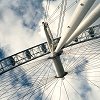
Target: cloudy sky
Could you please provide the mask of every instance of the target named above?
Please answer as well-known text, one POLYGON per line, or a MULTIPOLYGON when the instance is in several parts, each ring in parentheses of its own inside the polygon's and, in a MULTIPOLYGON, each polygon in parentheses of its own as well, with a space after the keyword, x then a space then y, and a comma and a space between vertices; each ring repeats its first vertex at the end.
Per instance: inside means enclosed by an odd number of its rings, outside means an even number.
MULTIPOLYGON (((0 59, 4 58, 5 57, 18 52, 25 49, 33 46, 39 43, 46 41, 45 34, 44 36, 44 31, 42 25, 42 21, 44 21, 45 12, 46 6, 46 0, 0 0, 0 59)), ((77 4, 75 4, 67 11, 66 12, 66 13, 63 30, 62 33, 66 32, 66 27, 77 4)), ((50 5, 50 7, 48 11, 48 18, 51 14, 52 16, 53 11, 54 11, 61 1, 62 0, 51 0, 50 5)), ((53 18, 52 18, 48 21, 51 21, 50 27, 53 34, 54 35, 56 36, 57 32, 58 18, 56 21, 52 21, 53 18)), ((100 4, 100 0, 96 0, 95 4, 93 6, 90 11, 89 11, 87 15, 96 7, 99 2, 100 4)), ((66 5, 70 5, 74 3, 76 1, 80 1, 78 0, 68 0, 68 4, 66 5)), ((99 19, 92 25, 100 24, 100 19, 99 19)), ((91 89, 87 84, 86 90, 83 91, 89 90, 87 91, 91 91, 91 89)), ((79 88, 84 88, 84 87, 87 83, 87 81, 85 81, 85 85, 83 82, 82 86, 84 86, 79 88)), ((26 78, 24 79, 29 83, 29 87, 31 82, 28 82, 26 78)), ((21 69, 20 72, 25 74, 21 69)), ((60 13, 57 13, 54 17, 58 15, 60 13)), ((82 99, 85 100, 89 100, 87 99, 82 99)), ((84 94, 82 95, 85 95, 85 91, 84 94)), ((12 74, 11 72, 10 74, 12 74)), ((13 81, 14 83, 14 80, 13 81)))
MULTIPOLYGON (((0 50, 2 53, 2 49, 6 54, 5 56, 7 56, 20 51, 24 49, 28 48, 44 41, 45 39, 44 31, 41 23, 43 20, 45 14, 46 2, 42 0, 0 0, 0 50)), ((63 32, 65 32, 65 29, 68 22, 77 4, 75 4, 66 12, 66 16, 65 19, 63 32)), ((50 6, 49 8, 48 15, 51 15, 55 9, 59 4, 62 1, 60 0, 51 0, 50 6)), ((51 30, 53 34, 56 34, 57 32, 58 19, 52 23, 50 25, 51 30), (54 27, 56 28, 53 28, 54 27)), ((68 5, 72 4, 75 1, 79 1, 77 0, 68 0, 68 5)), ((96 1, 91 10, 90 10, 91 12, 94 8, 99 2, 99 0, 96 0, 96 1)), ((99 23, 100 21, 99 19, 96 23, 99 23)), ((51 17, 51 23, 52 21, 53 17, 52 19, 51 17)), ((54 18, 56 17, 55 15, 54 18)))

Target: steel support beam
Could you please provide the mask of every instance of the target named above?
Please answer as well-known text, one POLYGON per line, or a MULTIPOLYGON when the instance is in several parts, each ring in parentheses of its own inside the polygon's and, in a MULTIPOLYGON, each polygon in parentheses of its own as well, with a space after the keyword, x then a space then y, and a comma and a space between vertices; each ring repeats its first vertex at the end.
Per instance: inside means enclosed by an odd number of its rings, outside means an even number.
POLYGON ((59 52, 66 42, 76 29, 83 19, 89 10, 92 6, 94 4, 95 0, 80 0, 78 5, 75 10, 72 16, 68 25, 66 29, 66 32, 65 33, 61 35, 61 38, 59 42, 55 51, 55 52, 59 52))
POLYGON ((58 78, 62 78, 68 73, 64 71, 63 65, 61 61, 60 54, 61 56, 62 52, 57 53, 55 56, 52 57, 49 57, 49 59, 52 59, 54 65, 55 73, 56 71, 56 76, 54 77, 58 78))
MULTIPOLYGON (((74 39, 78 36, 85 30, 86 30, 86 28, 90 26, 92 24, 99 18, 100 18, 100 4, 98 4, 96 8, 82 21, 78 27, 71 36, 66 43, 67 46, 72 40, 73 42, 73 38, 74 39)), ((90 31, 93 33, 92 30, 93 31, 90 27, 90 31)), ((90 35, 91 36, 91 32, 90 35)), ((93 35, 92 33, 92 37, 93 35)))
POLYGON ((64 77, 65 73, 63 66, 61 62, 60 55, 62 53, 58 53, 55 55, 53 55, 53 47, 54 47, 52 35, 48 24, 47 22, 43 22, 45 34, 46 34, 47 42, 51 52, 51 56, 53 57, 50 57, 52 60, 53 61, 56 74, 57 79, 58 78, 60 78, 64 77), (48 31, 48 29, 49 29, 49 30, 48 31))
POLYGON ((47 22, 42 22, 42 24, 43 24, 46 37, 49 48, 52 53, 53 51, 53 37, 48 24, 47 22))
MULTIPOLYGON (((45 43, 42 43, 33 47, 27 49, 12 55, 1 60, 0 61, 0 75, 19 66, 31 61, 43 56, 48 55, 46 54, 50 54, 50 52, 47 42, 43 42, 45 43)), ((93 26, 87 29, 77 37, 78 41, 73 41, 68 45, 65 44, 62 49, 71 46, 81 43, 95 39, 96 39, 100 38, 100 25, 96 25, 94 26, 93 26), (92 33, 92 38, 91 35, 91 31, 92 33), (92 27, 92 32, 91 30, 92 27)), ((53 40, 55 47, 56 47, 60 39, 60 37, 55 39, 54 38, 54 42, 53 40)))

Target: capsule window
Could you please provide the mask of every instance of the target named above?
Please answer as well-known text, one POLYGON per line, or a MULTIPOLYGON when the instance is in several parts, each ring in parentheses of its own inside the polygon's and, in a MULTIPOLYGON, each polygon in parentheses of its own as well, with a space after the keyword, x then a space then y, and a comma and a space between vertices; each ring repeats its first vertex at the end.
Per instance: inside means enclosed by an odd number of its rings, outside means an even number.
POLYGON ((15 61, 13 57, 12 56, 8 58, 9 60, 9 64, 14 66, 15 65, 15 61))
POLYGON ((78 36, 77 39, 76 37, 74 41, 77 42, 78 42, 78 36))
POLYGON ((93 37, 95 36, 93 28, 90 28, 89 30, 89 34, 92 38, 93 37))
POLYGON ((41 48, 44 53, 48 52, 47 51, 47 49, 45 44, 41 44, 41 48))
POLYGON ((31 59, 31 54, 29 50, 27 50, 26 49, 25 54, 28 59, 31 59))

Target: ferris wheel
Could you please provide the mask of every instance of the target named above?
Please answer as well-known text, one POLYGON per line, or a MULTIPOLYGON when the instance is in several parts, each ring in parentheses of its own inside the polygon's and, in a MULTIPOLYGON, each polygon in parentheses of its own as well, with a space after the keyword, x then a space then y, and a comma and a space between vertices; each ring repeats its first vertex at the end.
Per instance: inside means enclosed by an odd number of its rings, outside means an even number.
POLYGON ((91 26, 100 16, 100 4, 98 4, 92 12, 85 18, 84 19, 85 16, 96 0, 85 0, 75 1, 71 4, 67 6, 67 0, 61 0, 61 2, 50 17, 48 14, 50 9, 50 0, 47 0, 46 9, 44 20, 44 22, 42 22, 42 26, 44 30, 46 36, 47 42, 42 43, 22 51, 0 60, 0 100, 99 100, 100 96, 99 97, 100 91, 100 37, 100 24, 92 26, 91 26), (63 26, 65 14, 67 10, 74 6, 76 4, 77 4, 77 6, 72 16, 70 21, 66 27, 66 33, 62 33, 63 26), (56 36, 53 36, 51 27, 49 26, 58 18, 59 18, 58 27, 56 36), (59 9, 60 9, 60 14, 55 16, 53 20, 52 17, 56 14, 59 9))

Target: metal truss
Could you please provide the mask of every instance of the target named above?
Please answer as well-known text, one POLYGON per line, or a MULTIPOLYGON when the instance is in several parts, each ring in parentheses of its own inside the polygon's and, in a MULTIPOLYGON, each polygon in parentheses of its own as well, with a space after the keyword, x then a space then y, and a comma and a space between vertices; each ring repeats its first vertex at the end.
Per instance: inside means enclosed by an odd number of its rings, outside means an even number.
MULTIPOLYGON (((34 59, 41 57, 50 53, 50 52, 47 42, 44 42, 44 43, 37 45, 33 47, 20 52, 10 56, 1 60, 0 61, 0 75, 19 66, 28 62, 32 60, 36 60, 34 59)), ((100 25, 98 25, 90 27, 87 29, 73 41, 68 45, 66 45, 62 48, 66 48, 66 47, 78 44, 84 42, 95 39, 100 38, 100 25)), ((55 39, 54 40, 55 47, 56 47, 60 39, 60 37, 55 39)))

